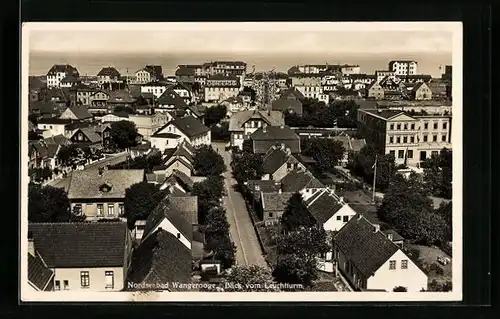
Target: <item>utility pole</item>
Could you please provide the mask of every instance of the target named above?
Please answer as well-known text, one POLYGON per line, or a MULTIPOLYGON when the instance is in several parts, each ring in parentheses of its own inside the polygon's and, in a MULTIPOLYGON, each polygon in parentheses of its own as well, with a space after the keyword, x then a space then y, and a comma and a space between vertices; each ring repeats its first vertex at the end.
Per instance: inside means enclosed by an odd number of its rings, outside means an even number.
POLYGON ((373 188, 372 201, 375 202, 375 192, 376 182, 377 166, 377 159, 378 155, 376 155, 375 160, 375 162, 373 166, 372 167, 374 170, 373 184, 373 188))

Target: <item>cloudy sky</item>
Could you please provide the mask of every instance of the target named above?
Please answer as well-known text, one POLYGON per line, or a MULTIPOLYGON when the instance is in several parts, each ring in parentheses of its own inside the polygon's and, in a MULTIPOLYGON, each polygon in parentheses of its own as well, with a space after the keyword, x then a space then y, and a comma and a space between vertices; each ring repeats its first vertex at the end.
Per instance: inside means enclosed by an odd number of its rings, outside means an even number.
POLYGON ((178 23, 160 24, 112 23, 102 24, 73 23, 67 24, 39 23, 25 25, 22 29, 30 32, 28 41, 30 52, 36 52, 119 53, 163 52, 174 53, 230 52, 279 54, 290 53, 374 53, 452 53, 452 28, 451 24, 429 23, 391 23, 276 23, 178 23))

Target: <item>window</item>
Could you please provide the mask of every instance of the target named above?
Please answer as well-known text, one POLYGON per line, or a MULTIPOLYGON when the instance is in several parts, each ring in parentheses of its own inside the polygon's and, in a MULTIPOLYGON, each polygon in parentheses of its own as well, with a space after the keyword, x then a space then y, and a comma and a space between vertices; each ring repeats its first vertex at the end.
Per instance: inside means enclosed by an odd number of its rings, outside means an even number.
POLYGON ((336 220, 340 221, 342 218, 342 216, 338 216, 337 215, 336 220))
POLYGON ((427 142, 428 140, 428 136, 427 135, 423 135, 423 142, 427 142))
POLYGON ((75 204, 73 210, 73 214, 77 216, 81 216, 82 212, 82 204, 75 204))
POLYGON ((433 135, 433 142, 437 142, 437 135, 433 135))
POLYGON ((442 135, 442 141, 445 142, 446 142, 447 138, 447 136, 446 135, 442 135))
POLYGON ((87 271, 82 271, 80 272, 81 282, 81 287, 84 288, 88 288, 90 283, 89 278, 89 272, 87 271))
POLYGON ((343 222, 345 223, 349 221, 349 216, 343 216, 343 222))
POLYGON ((389 142, 391 145, 394 141, 394 138, 392 137, 393 136, 389 137, 389 142))
POLYGON ((401 263, 401 269, 408 269, 408 260, 402 260, 401 263))
POLYGON ((433 129, 436 130, 438 129, 438 124, 436 121, 433 125, 433 129))
POLYGON ((398 153, 398 158, 403 158, 404 156, 404 150, 399 150, 398 153))
POLYGON ((64 289, 65 290, 69 290, 69 282, 68 280, 64 280, 63 282, 64 286, 63 285, 64 289))
POLYGON ((179 240, 181 236, 180 233, 177 233, 177 234, 176 236, 179 240))
POLYGON ((395 152, 396 151, 392 150, 388 153, 394 157, 395 156, 395 152))
POLYGON ((401 138, 399 137, 396 138, 396 143, 398 143, 399 144, 401 140, 401 138))
POLYGON ((404 130, 407 130, 408 129, 408 125, 406 124, 404 124, 404 130))
POLYGON ((392 260, 389 262, 389 269, 391 270, 395 270, 396 268, 396 261, 392 260))
POLYGON ((269 218, 273 218, 273 213, 271 212, 269 212, 269 218))
POLYGON ((411 124, 411 130, 415 130, 415 124, 411 124))
POLYGON ((416 137, 412 136, 410 138, 410 143, 414 143, 415 142, 415 138, 416 137))
POLYGON ((407 143, 407 137, 405 137, 407 136, 403 137, 403 143, 407 143))
POLYGON ((54 290, 60 290, 60 282, 61 281, 57 280, 56 279, 55 284, 54 290))
POLYGON ((108 204, 108 216, 113 216, 114 214, 114 204, 108 204))
POLYGON ((428 122, 424 123, 424 129, 428 129, 428 123, 426 123, 428 122))
POLYGON ((407 157, 409 158, 413 158, 413 150, 408 150, 407 153, 407 157))
POLYGON ((443 129, 447 129, 447 124, 445 121, 442 125, 443 129))
POLYGON ((394 124, 390 124, 390 130, 394 130, 394 124))
POLYGON ((114 275, 113 271, 105 271, 105 287, 106 289, 110 289, 114 288, 114 275))
POLYGON ((438 151, 432 151, 431 154, 431 156, 438 156, 438 151))
POLYGON ((123 204, 119 204, 119 212, 120 216, 123 216, 124 214, 124 206, 123 204))
POLYGON ((97 214, 98 216, 102 216, 103 214, 103 204, 97 204, 97 214))
POLYGON ((397 130, 400 130, 401 128, 401 124, 397 124, 397 130))

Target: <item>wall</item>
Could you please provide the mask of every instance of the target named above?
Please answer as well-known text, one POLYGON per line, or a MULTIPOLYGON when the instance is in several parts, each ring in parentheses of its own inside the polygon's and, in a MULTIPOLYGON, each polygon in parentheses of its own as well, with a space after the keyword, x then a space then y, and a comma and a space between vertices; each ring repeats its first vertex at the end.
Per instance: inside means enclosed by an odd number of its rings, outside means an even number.
POLYGON ((277 181, 281 181, 289 172, 298 167, 301 167, 304 171, 307 170, 301 163, 293 163, 291 167, 289 169, 286 162, 281 167, 276 170, 272 175, 272 179, 277 181))
POLYGON ((209 130, 207 133, 191 137, 192 138, 188 139, 191 144, 196 147, 196 146, 205 145, 210 145, 211 143, 211 133, 209 130))
POLYGON ((244 135, 243 131, 241 132, 232 132, 230 136, 231 146, 236 147, 240 147, 238 148, 242 149, 244 139, 239 137, 243 137, 244 135))
POLYGON ((171 165, 165 170, 165 174, 168 176, 173 173, 174 170, 176 170, 180 171, 184 173, 188 176, 192 176, 190 168, 186 167, 185 165, 178 161, 177 161, 171 165))
POLYGON ((356 211, 353 210, 350 206, 346 204, 338 211, 326 222, 324 223, 323 228, 327 231, 338 231, 348 222, 344 222, 344 216, 348 216, 349 220, 354 216, 356 215, 356 211), (338 220, 338 217, 340 217, 340 220, 338 220))
POLYGON ((119 291, 123 289, 126 275, 123 267, 105 267, 101 268, 62 268, 54 269, 54 280, 59 280, 61 289, 64 290, 64 280, 68 280, 69 286, 68 290, 75 291, 119 291), (114 275, 114 288, 105 288, 105 271, 113 271, 114 275), (89 288, 82 288, 81 285, 80 271, 89 271, 89 288))
POLYGON ((164 230, 170 233, 178 238, 182 244, 184 244, 187 248, 191 250, 191 242, 182 234, 180 232, 167 218, 164 218, 160 224, 159 226, 155 227, 153 231, 149 233, 151 234, 154 233, 157 229, 161 227, 164 230))
POLYGON ((115 218, 119 217, 120 211, 120 205, 123 205, 123 200, 109 200, 103 199, 103 202, 96 202, 90 203, 86 201, 81 199, 70 199, 72 211, 77 203, 82 205, 82 213, 90 220, 94 219, 115 218), (99 216, 97 214, 97 204, 103 204, 103 214, 99 216), (113 216, 108 215, 108 205, 112 205, 110 204, 114 204, 113 216))
POLYGON ((44 138, 46 138, 57 135, 64 135, 65 133, 65 125, 61 124, 38 124, 38 129, 43 130, 44 130, 43 135, 44 138))
POLYGON ((178 144, 178 140, 173 138, 152 137, 151 137, 151 145, 152 149, 153 147, 158 149, 162 152, 164 152, 166 148, 167 149, 176 148, 178 144))
POLYGON ((204 92, 204 100, 205 102, 214 101, 220 101, 225 100, 231 97, 236 97, 239 93, 239 88, 235 87, 205 87, 204 92))
POLYGON ((374 275, 367 280, 367 289, 384 289, 388 291, 393 291, 394 287, 399 286, 406 287, 408 292, 419 292, 422 288, 427 289, 428 277, 413 263, 409 257, 404 254, 400 249, 393 256, 376 271, 374 275), (396 260, 396 269, 392 270, 389 269, 389 260, 396 260), (401 269, 401 260, 408 260, 408 269, 401 269))

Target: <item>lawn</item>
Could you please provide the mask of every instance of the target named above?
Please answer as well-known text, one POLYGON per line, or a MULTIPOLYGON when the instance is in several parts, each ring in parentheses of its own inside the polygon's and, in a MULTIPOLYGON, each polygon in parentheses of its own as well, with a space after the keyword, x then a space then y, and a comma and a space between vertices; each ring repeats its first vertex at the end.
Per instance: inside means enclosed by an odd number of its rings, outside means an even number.
POLYGON ((437 261, 437 257, 446 257, 451 258, 439 248, 435 246, 428 247, 428 246, 408 244, 407 247, 411 250, 415 250, 419 252, 419 256, 417 262, 421 268, 425 271, 428 276, 428 282, 431 283, 434 279, 439 283, 444 283, 452 280, 452 265, 451 261, 446 265, 442 265, 437 261), (437 265, 431 267, 438 267, 442 269, 443 273, 439 274, 434 270, 428 269, 433 264, 437 265))

